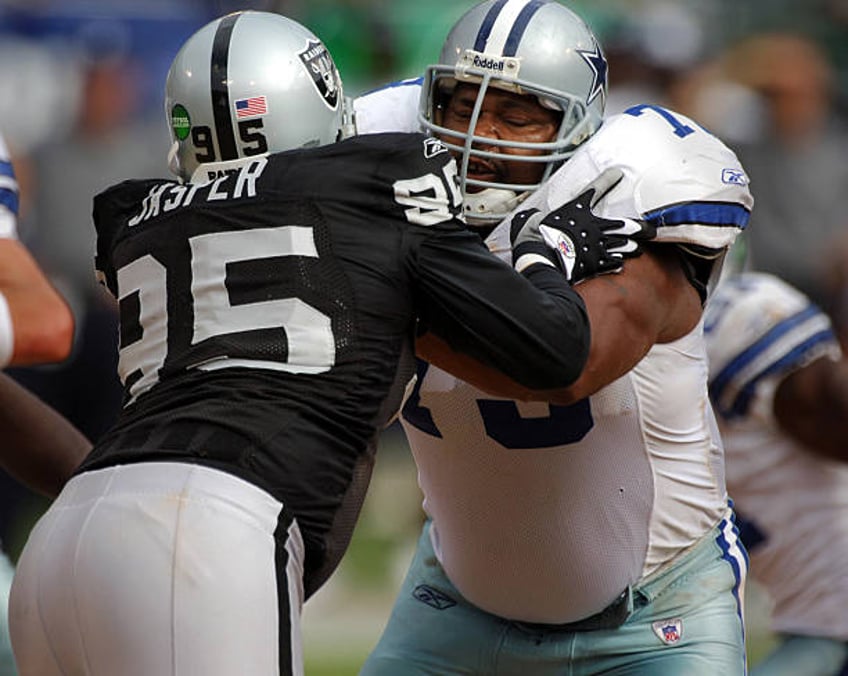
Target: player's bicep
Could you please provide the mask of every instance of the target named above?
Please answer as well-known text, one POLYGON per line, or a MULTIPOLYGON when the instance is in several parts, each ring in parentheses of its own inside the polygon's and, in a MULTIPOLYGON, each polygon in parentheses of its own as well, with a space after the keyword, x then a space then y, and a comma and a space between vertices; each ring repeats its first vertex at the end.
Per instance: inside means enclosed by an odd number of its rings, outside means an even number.
POLYGON ((576 288, 586 303, 592 329, 589 359, 579 379, 569 390, 573 400, 588 396, 631 370, 647 353, 654 344, 673 341, 685 335, 695 327, 701 315, 701 303, 697 292, 687 281, 678 253, 672 246, 655 246, 645 255, 627 262, 622 273, 601 276, 580 284, 576 288))

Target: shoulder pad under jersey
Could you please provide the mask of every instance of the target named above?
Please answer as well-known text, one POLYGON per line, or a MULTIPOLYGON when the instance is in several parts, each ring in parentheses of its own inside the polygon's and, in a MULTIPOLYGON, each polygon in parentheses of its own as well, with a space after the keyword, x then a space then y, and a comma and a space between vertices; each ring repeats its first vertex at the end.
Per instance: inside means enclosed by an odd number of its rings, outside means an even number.
POLYGON ((404 132, 420 131, 421 127, 418 121, 418 110, 422 79, 417 78, 394 82, 361 95, 354 100, 355 122, 357 134, 368 134, 393 131, 404 132))
POLYGON ((17 234, 18 188, 13 168, 4 139, 0 135, 0 238, 16 238, 17 234))
POLYGON ((628 217, 648 220, 657 226, 657 241, 685 244, 717 250, 729 247, 747 225, 753 203, 748 177, 734 153, 719 139, 687 117, 657 106, 635 106, 622 113, 606 119, 598 132, 585 142, 539 191, 529 197, 522 208, 536 207, 549 212, 580 194, 585 186, 610 167, 621 168, 624 178, 595 208, 595 213, 606 218, 628 217))
POLYGON ((839 359, 841 352, 829 318, 803 294, 773 275, 753 272, 746 272, 728 277, 720 283, 705 309, 704 328, 709 361, 711 396, 719 413, 727 419, 745 415, 758 389, 768 381, 779 382, 783 377, 822 356, 839 359))

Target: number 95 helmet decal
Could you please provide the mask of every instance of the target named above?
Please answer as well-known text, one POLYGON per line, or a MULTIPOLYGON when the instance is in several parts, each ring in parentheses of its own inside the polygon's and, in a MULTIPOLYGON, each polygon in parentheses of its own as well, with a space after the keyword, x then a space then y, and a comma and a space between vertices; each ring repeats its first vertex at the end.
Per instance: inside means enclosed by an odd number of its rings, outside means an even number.
POLYGON ((200 164, 226 161, 297 148, 319 146, 335 142, 340 138, 345 119, 346 104, 338 71, 326 47, 314 34, 298 23, 281 15, 256 11, 245 11, 230 14, 210 22, 189 38, 174 58, 166 82, 165 105, 172 145, 168 166, 179 177, 188 181, 200 164))
POLYGON ((530 192, 534 190, 600 126, 606 100, 607 84, 607 62, 594 34, 580 17, 554 0, 489 0, 475 6, 457 21, 443 45, 438 64, 429 66, 426 71, 419 110, 419 121, 429 132, 453 143, 445 142, 459 157, 461 190, 466 200, 466 217, 484 222, 499 220, 530 192), (483 98, 489 87, 536 97, 541 105, 562 112, 560 127, 553 140, 543 143, 531 143, 473 136, 483 98), (475 159, 504 157, 497 152, 505 147, 534 152, 532 156, 510 155, 509 160, 543 163, 545 167, 541 180, 533 184, 500 183, 468 178, 469 163, 475 159), (465 135, 441 126, 441 108, 457 83, 479 84, 479 93, 465 135))

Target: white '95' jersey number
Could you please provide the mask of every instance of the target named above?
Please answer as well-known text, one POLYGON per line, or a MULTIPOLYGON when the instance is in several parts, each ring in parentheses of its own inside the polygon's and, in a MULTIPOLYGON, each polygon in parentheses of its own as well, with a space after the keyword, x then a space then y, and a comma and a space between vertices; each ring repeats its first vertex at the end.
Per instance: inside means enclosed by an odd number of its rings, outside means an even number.
MULTIPOLYGON (((233 350, 233 346, 246 343, 230 341, 226 352, 217 351, 205 361, 185 367, 209 369, 242 366, 300 373, 320 373, 329 370, 335 362, 335 344, 330 318, 298 298, 280 298, 233 305, 226 285, 228 265, 281 257, 318 257, 312 227, 288 225, 279 227, 198 235, 188 240, 191 252, 190 289, 170 288, 171 294, 177 296, 190 295, 193 308, 180 308, 180 312, 191 313, 194 319, 189 335, 174 336, 175 330, 169 331, 169 279, 175 280, 163 264, 151 255, 146 255, 117 270, 117 275, 122 324, 136 323, 140 329, 135 340, 127 342, 123 338, 119 354, 119 375, 133 398, 156 383, 171 350, 181 354, 190 348, 226 335, 275 328, 284 329, 288 345, 287 354, 245 348, 233 350), (137 317, 133 320, 124 308, 137 305, 137 317), (181 337, 187 344, 173 344, 181 337)), ((278 273, 267 283, 285 282, 286 265, 272 266, 278 273)), ((128 334, 124 328, 122 338, 128 334)))
POLYGON ((441 177, 431 173, 411 179, 398 180, 394 184, 395 201, 402 206, 408 206, 404 213, 407 220, 414 225, 430 226, 449 221, 455 217, 461 218, 461 194, 458 187, 457 170, 456 162, 451 162, 443 166, 441 177))

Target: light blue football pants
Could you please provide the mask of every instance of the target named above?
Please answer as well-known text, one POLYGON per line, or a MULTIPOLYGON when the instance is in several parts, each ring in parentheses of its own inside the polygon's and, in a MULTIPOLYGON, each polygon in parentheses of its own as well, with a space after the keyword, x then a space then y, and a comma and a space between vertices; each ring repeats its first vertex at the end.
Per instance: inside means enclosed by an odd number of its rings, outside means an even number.
POLYGON ((750 676, 848 676, 848 643, 826 638, 793 635, 784 637, 777 647, 751 669, 750 676))
POLYGON ((743 616, 740 600, 747 568, 747 554, 723 535, 731 525, 724 522, 670 567, 638 583, 629 593, 624 622, 615 628, 573 632, 543 625, 524 625, 493 616, 464 601, 435 558, 426 523, 413 560, 384 633, 359 674, 363 676, 446 676, 450 675, 507 676, 740 676, 746 673, 743 616))

